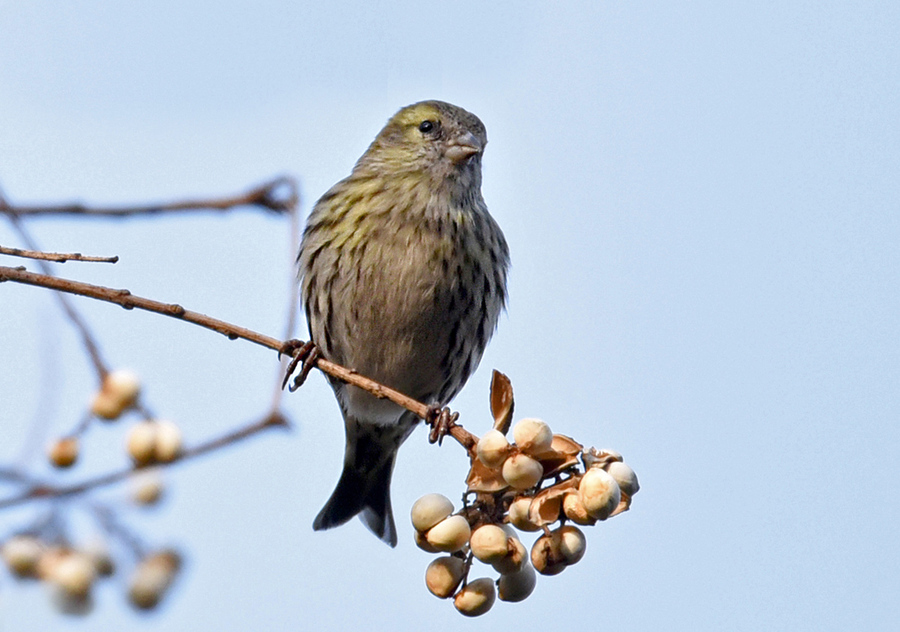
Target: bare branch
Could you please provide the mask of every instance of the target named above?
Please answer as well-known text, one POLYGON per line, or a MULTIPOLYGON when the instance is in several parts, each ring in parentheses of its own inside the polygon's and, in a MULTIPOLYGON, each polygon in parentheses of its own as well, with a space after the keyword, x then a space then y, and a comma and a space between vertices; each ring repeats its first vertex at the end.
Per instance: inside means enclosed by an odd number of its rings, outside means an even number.
POLYGON ((115 263, 119 260, 118 256, 107 257, 83 255, 79 253, 54 253, 14 248, 7 247, 0 245, 0 254, 53 262, 58 263, 64 263, 68 261, 115 263))
POLYGON ((298 185, 292 177, 282 176, 242 193, 230 196, 190 199, 166 203, 111 207, 93 207, 78 203, 55 205, 14 205, 0 199, 0 212, 19 217, 47 217, 72 215, 107 218, 122 218, 135 216, 210 210, 215 211, 227 211, 246 206, 261 208, 271 212, 281 214, 286 213, 297 206, 298 194, 298 185))
MULTIPOLYGON (((196 312, 189 311, 177 304, 168 304, 134 295, 126 289, 118 290, 31 272, 24 269, 0 266, 0 282, 9 281, 47 288, 117 304, 126 309, 136 308, 169 316, 221 333, 231 339, 243 339, 279 352, 285 348, 284 341, 196 312)), ((430 407, 395 390, 362 376, 355 371, 319 357, 315 362, 316 368, 347 383, 354 385, 381 399, 386 399, 402 407, 424 420, 428 417, 430 407)), ((450 435, 470 452, 477 438, 460 426, 455 425, 450 428, 450 435)))
MULTIPOLYGON (((94 489, 110 485, 126 479, 144 469, 183 462, 236 443, 270 428, 280 427, 285 428, 289 427, 287 420, 283 416, 270 414, 258 421, 183 451, 177 458, 166 464, 151 464, 147 466, 133 466, 102 475, 69 486, 55 486, 33 481, 27 489, 20 493, 0 500, 0 510, 39 499, 56 499, 79 495, 94 489)), ((30 480, 19 474, 17 477, 19 481, 30 480)), ((7 477, 13 479, 13 473, 7 471, 7 477)))

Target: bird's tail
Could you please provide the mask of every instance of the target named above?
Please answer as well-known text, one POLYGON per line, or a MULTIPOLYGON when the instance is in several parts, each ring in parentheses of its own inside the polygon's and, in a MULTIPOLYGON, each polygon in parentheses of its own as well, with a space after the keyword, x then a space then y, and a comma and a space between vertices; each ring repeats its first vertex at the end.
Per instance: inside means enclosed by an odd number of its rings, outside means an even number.
POLYGON ((358 514, 367 527, 381 539, 393 547, 397 542, 397 534, 390 503, 390 483, 398 447, 409 433, 396 426, 387 426, 359 423, 351 419, 346 420, 347 439, 343 471, 335 489, 323 508, 314 520, 313 526, 314 530, 323 530, 342 525, 358 514))

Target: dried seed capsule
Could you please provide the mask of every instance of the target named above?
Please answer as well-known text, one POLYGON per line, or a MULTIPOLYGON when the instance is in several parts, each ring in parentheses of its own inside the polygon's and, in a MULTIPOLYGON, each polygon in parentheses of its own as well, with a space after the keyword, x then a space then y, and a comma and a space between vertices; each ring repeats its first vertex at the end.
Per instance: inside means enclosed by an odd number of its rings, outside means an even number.
POLYGON ((584 555, 586 548, 586 540, 584 534, 576 527, 570 525, 566 525, 554 531, 558 535, 560 542, 559 547, 567 565, 572 565, 578 562, 584 555))
POLYGON ((620 461, 615 461, 608 464, 605 469, 616 481, 621 491, 631 496, 639 491, 639 484, 636 474, 630 466, 620 461))
POLYGON ((534 569, 531 565, 526 564, 517 572, 509 574, 502 574, 498 582, 498 596, 500 600, 508 602, 518 602, 523 600, 529 596, 533 591, 536 585, 536 573, 534 569))
POLYGON ((573 489, 567 492, 563 498, 563 510, 567 518, 580 525, 585 525, 589 526, 596 523, 596 519, 589 515, 585 507, 577 490, 573 489))
POLYGON ((465 563, 461 558, 450 556, 445 556, 436 559, 430 563, 426 570, 425 582, 428 590, 440 598, 447 598, 453 595, 461 582, 464 574, 465 563))
POLYGON ((146 557, 139 562, 131 578, 129 588, 129 599, 134 606, 140 609, 151 609, 157 605, 165 592, 172 582, 180 567, 181 559, 177 552, 169 550, 164 550, 146 557))
POLYGON ((481 561, 488 564, 492 564, 501 560, 509 553, 508 535, 500 526, 488 524, 477 528, 471 533, 470 544, 471 550, 474 556, 481 561))
POLYGON ((140 381, 137 375, 129 370, 115 370, 106 375, 99 391, 92 402, 92 413, 104 419, 111 420, 118 418, 124 411, 134 405, 140 393, 140 381))
POLYGON ((518 538, 513 536, 508 539, 509 551, 506 556, 492 564, 492 567, 498 572, 504 575, 518 572, 527 564, 528 556, 528 552, 523 544, 518 538))
POLYGON ((524 454, 514 454, 504 461, 502 471, 503 479, 513 488, 519 490, 525 490, 535 486, 540 481, 543 474, 543 468, 538 461, 524 454))
POLYGON ((485 435, 480 438, 476 446, 476 452, 479 460, 486 466, 490 468, 499 468, 508 456, 510 449, 509 443, 504 434, 498 430, 489 430, 485 435))
POLYGON ((599 468, 590 468, 582 477, 578 489, 581 500, 589 515, 600 520, 605 520, 619 504, 621 497, 618 485, 613 477, 607 472, 599 468))
POLYGON ((15 535, 2 545, 2 556, 11 573, 19 577, 36 577, 38 564, 44 551, 44 547, 36 537, 28 535, 15 535))
POLYGON ((51 572, 50 580, 52 584, 60 589, 70 598, 79 599, 85 598, 89 593, 96 577, 96 568, 92 559, 88 556, 78 552, 71 552, 56 563, 51 572))
POLYGON ((458 611, 464 615, 472 617, 479 616, 488 612, 494 603, 496 598, 496 592, 493 580, 486 578, 480 578, 470 582, 455 596, 454 604, 458 611))
POLYGON ((127 439, 127 450, 132 460, 136 465, 141 466, 146 465, 153 462, 155 456, 157 429, 156 421, 146 420, 136 423, 130 430, 127 439))
POLYGON ((523 452, 530 455, 535 455, 550 451, 553 435, 548 425, 540 419, 522 419, 513 427, 513 437, 518 448, 523 452))
POLYGON ((529 515, 529 509, 533 498, 526 496, 519 496, 511 504, 508 513, 509 523, 519 530, 527 532, 539 531, 541 527, 530 520, 529 515))
POLYGON ((452 514, 453 510, 453 504, 449 499, 441 494, 435 493, 431 493, 423 496, 416 501, 411 510, 411 519, 413 527, 419 532, 425 532, 452 514))
POLYGON ((458 515, 454 515, 446 518, 427 531, 425 535, 427 542, 437 550, 450 553, 461 550, 467 543, 471 534, 470 527, 467 520, 462 516, 458 515))
POLYGON ((55 441, 50 447, 48 451, 48 457, 51 464, 56 467, 61 468, 67 468, 71 466, 76 462, 79 452, 79 443, 77 437, 65 437, 55 441))
POLYGON ((153 456, 156 462, 166 463, 174 460, 180 455, 182 448, 182 435, 180 429, 174 422, 167 420, 156 420, 156 431, 154 443, 153 456))
POLYGON ((549 534, 544 534, 535 541, 531 551, 531 562, 537 572, 546 575, 554 575, 563 571, 567 565, 566 557, 560 547, 561 541, 558 533, 554 531, 549 534))

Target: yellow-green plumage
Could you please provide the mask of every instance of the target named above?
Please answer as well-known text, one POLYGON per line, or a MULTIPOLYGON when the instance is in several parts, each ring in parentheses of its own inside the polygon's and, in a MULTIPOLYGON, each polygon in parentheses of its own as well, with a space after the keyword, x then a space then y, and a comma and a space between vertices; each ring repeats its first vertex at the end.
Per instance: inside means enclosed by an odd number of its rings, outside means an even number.
MULTIPOLYGON (((428 404, 444 405, 458 392, 478 363, 505 302, 508 249, 500 229, 489 214, 481 194, 481 155, 487 140, 481 120, 462 109, 436 100, 404 107, 385 126, 345 180, 338 183, 318 201, 309 218, 299 256, 302 296, 312 338, 325 357, 428 404)), ((347 442, 344 470, 336 490, 314 523, 316 530, 336 526, 358 514, 377 535, 393 545, 397 541, 389 500, 390 477, 397 450, 413 428, 417 418, 395 405, 340 382, 331 383, 344 413, 347 442)))

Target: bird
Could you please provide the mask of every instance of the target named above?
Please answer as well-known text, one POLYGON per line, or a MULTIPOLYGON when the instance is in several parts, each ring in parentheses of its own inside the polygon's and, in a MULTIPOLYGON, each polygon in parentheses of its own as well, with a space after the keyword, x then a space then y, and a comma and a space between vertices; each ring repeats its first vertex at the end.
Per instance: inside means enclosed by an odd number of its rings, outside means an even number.
MULTIPOLYGON (((355 164, 349 176, 335 184, 315 203, 304 229, 298 257, 300 291, 312 345, 324 357, 437 409, 455 397, 478 365, 507 302, 508 246, 500 227, 488 211, 481 192, 483 154, 487 141, 485 126, 477 116, 457 106, 430 99, 404 107, 394 114, 355 164)), ((343 469, 335 489, 313 523, 314 530, 331 529, 357 516, 375 535, 393 547, 398 539, 390 501, 390 481, 399 448, 419 422, 417 416, 401 407, 334 378, 328 378, 343 415, 346 442, 343 469)))

